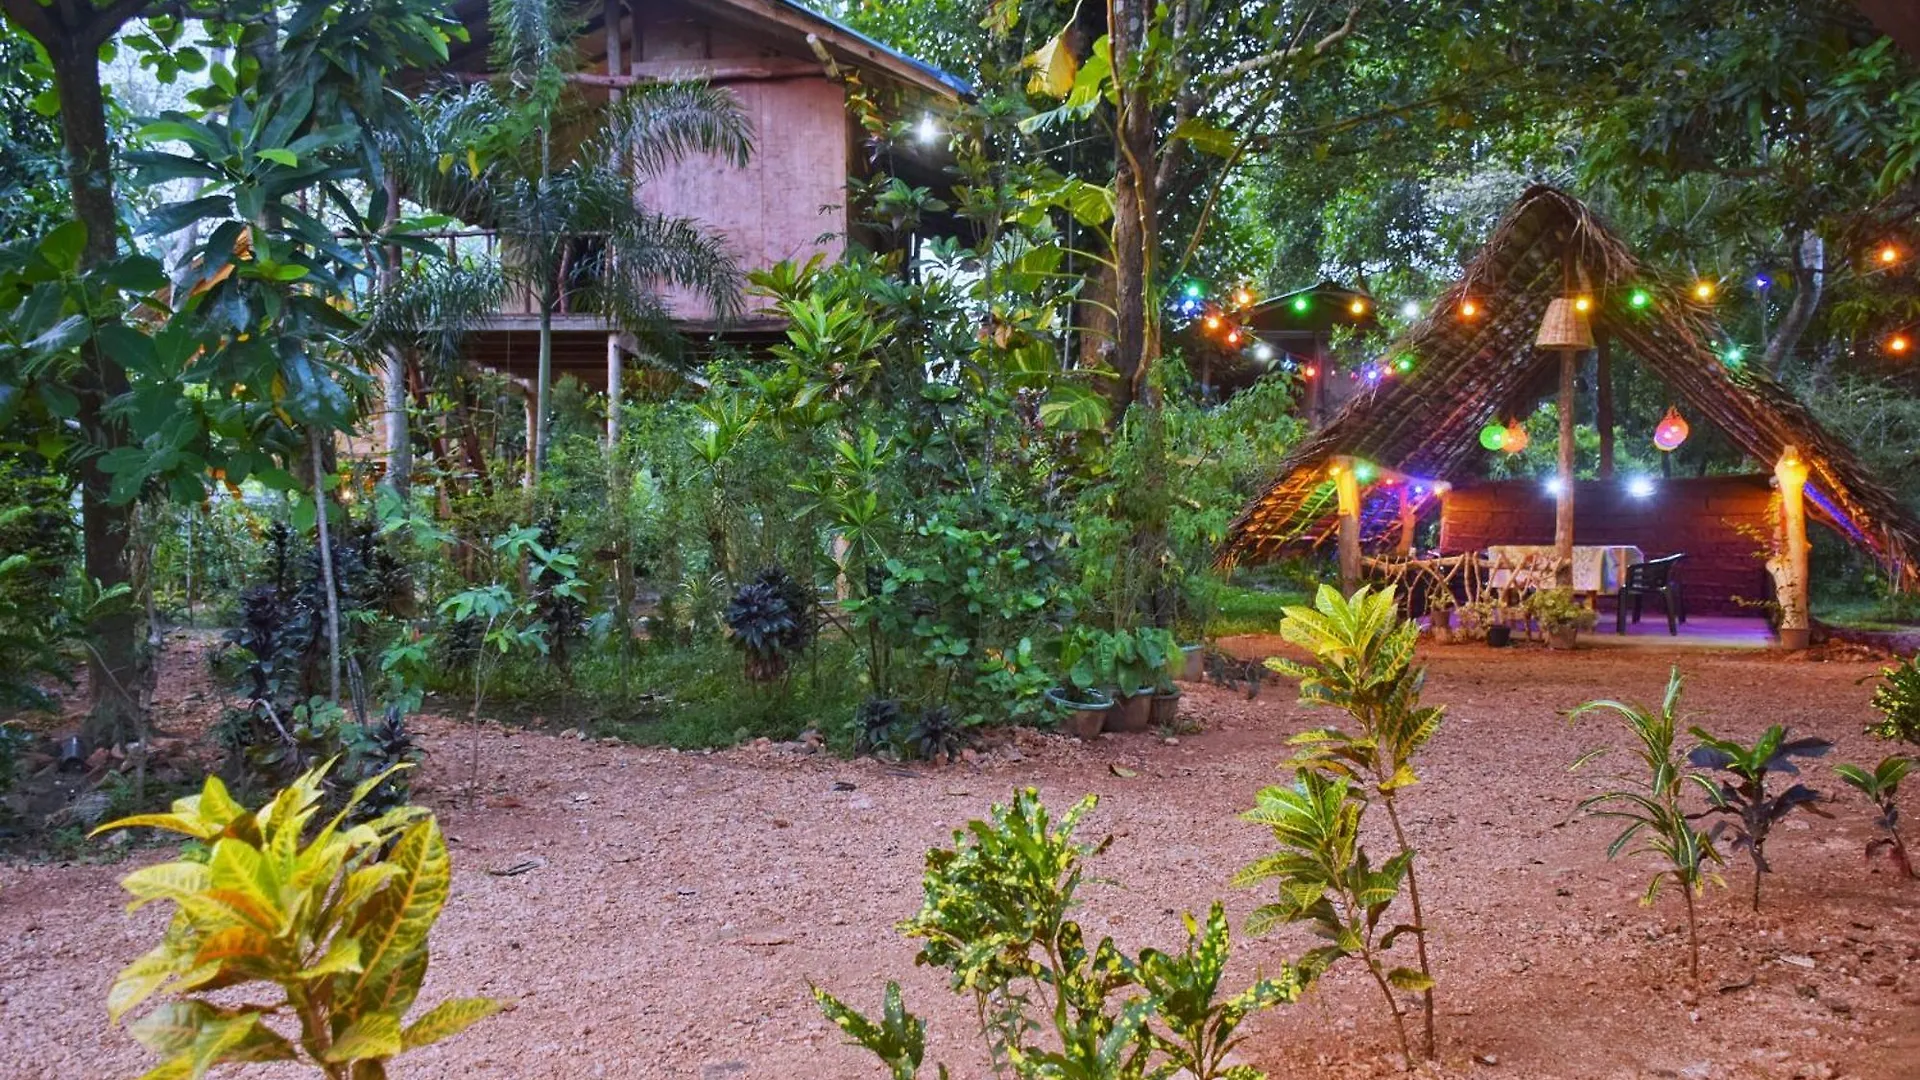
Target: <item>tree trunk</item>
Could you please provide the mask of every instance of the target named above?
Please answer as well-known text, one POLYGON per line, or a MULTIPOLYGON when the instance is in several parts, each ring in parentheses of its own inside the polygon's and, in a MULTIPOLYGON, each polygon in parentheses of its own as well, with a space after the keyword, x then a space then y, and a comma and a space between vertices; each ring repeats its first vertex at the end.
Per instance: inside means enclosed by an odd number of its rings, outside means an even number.
POLYGON ((1150 90, 1128 74, 1138 62, 1135 54, 1145 40, 1151 9, 1143 0, 1109 0, 1111 58, 1118 90, 1115 141, 1115 202, 1114 237, 1116 330, 1113 365, 1120 378, 1117 402, 1123 407, 1151 396, 1146 383, 1147 370, 1158 353, 1158 318, 1153 306, 1153 277, 1157 246, 1156 135, 1150 90))
POLYGON ((318 554, 326 600, 327 636, 329 655, 329 699, 337 705, 339 698, 341 668, 338 595, 334 572, 328 513, 330 501, 325 490, 324 448, 319 428, 310 424, 307 428, 309 456, 314 498, 318 554))
POLYGON ((547 446, 552 359, 552 314, 557 298, 550 292, 543 292, 540 302, 537 373, 534 396, 530 399, 531 415, 529 423, 528 484, 529 491, 537 486, 538 479, 545 466, 547 446))
MULTIPOLYGON (((111 155, 98 62, 99 44, 110 31, 59 29, 43 34, 21 20, 48 51, 59 101, 65 169, 74 215, 88 230, 80 261, 83 269, 103 266, 117 256, 118 220, 114 194, 111 155)), ((124 370, 97 345, 97 338, 84 347, 81 367, 73 387, 79 402, 78 421, 85 442, 93 452, 77 456, 81 498, 84 574, 107 589, 130 582, 128 547, 134 508, 110 501, 111 479, 99 464, 105 454, 126 444, 125 425, 107 412, 107 404, 129 389, 124 370)), ((90 708, 83 733, 91 745, 122 743, 135 726, 138 707, 134 686, 139 676, 135 614, 130 605, 111 604, 87 626, 93 644, 88 653, 90 708)))
POLYGON ((1819 235, 1809 230, 1803 233, 1790 272, 1795 285, 1794 296, 1780 325, 1766 344, 1765 365, 1770 374, 1778 378, 1782 372, 1787 358, 1794 350, 1810 325, 1821 301, 1824 285, 1824 241, 1819 235))
MULTIPOLYGON (((406 354, 398 346, 390 345, 387 349, 385 368, 385 409, 384 428, 388 458, 387 479, 403 498, 409 491, 412 460, 407 410, 408 387, 406 354)), ((400 268, 400 249, 394 245, 386 245, 382 253, 380 268, 380 282, 383 289, 390 292, 397 286, 400 268)), ((389 175, 386 186, 386 225, 391 230, 399 216, 400 204, 396 177, 389 175)))

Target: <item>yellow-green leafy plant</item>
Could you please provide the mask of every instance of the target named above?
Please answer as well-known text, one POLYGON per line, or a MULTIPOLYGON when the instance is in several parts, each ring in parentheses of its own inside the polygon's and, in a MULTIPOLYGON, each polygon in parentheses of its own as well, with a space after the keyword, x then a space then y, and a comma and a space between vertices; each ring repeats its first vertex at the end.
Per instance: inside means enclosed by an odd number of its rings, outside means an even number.
POLYGON ((499 1008, 488 998, 449 999, 406 1023, 428 970, 428 936, 447 898, 451 872, 446 844, 432 815, 421 807, 402 807, 360 824, 349 824, 352 809, 388 775, 371 776, 354 790, 346 807, 314 829, 330 762, 302 775, 255 812, 235 803, 218 777, 208 777, 200 794, 173 802, 171 812, 130 816, 99 830, 152 826, 197 840, 182 859, 146 867, 122 879, 136 909, 157 900, 175 905, 162 942, 119 973, 108 994, 109 1015, 116 1022, 157 994, 169 997, 129 1027, 135 1038, 164 1058, 142 1080, 196 1080, 223 1063, 300 1062, 333 1080, 384 1080, 387 1060, 454 1035, 499 1008), (241 999, 213 993, 237 987, 277 989, 278 1001, 251 992, 241 999))
POLYGON ((1311 607, 1289 606, 1279 628, 1282 638, 1312 654, 1307 664, 1280 657, 1267 659, 1266 667, 1299 682, 1301 703, 1344 710, 1354 721, 1354 730, 1327 727, 1305 732, 1290 741, 1300 749, 1283 767, 1326 774, 1354 781, 1368 803, 1377 799, 1387 816, 1400 852, 1393 862, 1402 865, 1412 919, 1405 927, 1415 942, 1420 979, 1404 978, 1400 984, 1421 995, 1424 1055, 1430 1060, 1436 1055, 1433 984, 1422 901, 1415 869, 1415 850, 1405 831, 1399 809, 1399 794, 1419 782, 1413 759, 1439 729, 1444 709, 1420 704, 1426 670, 1413 664, 1419 625, 1400 616, 1394 588, 1359 588, 1350 599, 1322 584, 1311 607))

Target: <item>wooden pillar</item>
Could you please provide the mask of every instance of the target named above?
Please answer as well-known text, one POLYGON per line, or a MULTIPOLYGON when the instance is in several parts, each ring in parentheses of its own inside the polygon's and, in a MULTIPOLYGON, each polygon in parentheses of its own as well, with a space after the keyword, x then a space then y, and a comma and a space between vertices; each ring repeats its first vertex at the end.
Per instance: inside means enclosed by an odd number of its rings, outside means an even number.
POLYGON ((1399 527, 1399 533, 1396 545, 1396 553, 1402 557, 1410 556, 1413 550, 1417 520, 1413 501, 1403 480, 1397 487, 1399 527))
POLYGON ((1782 646, 1791 649, 1805 649, 1810 642, 1809 547, 1806 527, 1805 488, 1810 469, 1795 446, 1788 445, 1774 469, 1780 495, 1782 543, 1767 565, 1775 580, 1777 597, 1781 609, 1780 638, 1782 646))
POLYGON ((536 485, 538 474, 537 452, 539 434, 538 411, 538 399, 535 393, 529 392, 524 395, 526 435, 526 447, 523 480, 523 487, 531 492, 536 485))
POLYGON ((1334 458, 1331 470, 1336 487, 1339 523, 1338 544, 1340 573, 1343 590, 1350 595, 1359 587, 1361 575, 1360 497, 1357 477, 1352 459, 1343 456, 1334 458))
POLYGON ((1596 425, 1599 437, 1599 479, 1610 480, 1615 476, 1614 409, 1612 375, 1611 337, 1604 327, 1596 327, 1596 425))
POLYGON ((619 440, 622 404, 623 355, 618 334, 610 333, 607 339, 607 389, 606 447, 610 453, 617 449, 619 440))
POLYGON ((1558 402, 1559 425, 1555 533, 1556 559, 1560 564, 1556 572, 1556 583, 1564 589, 1573 585, 1572 562, 1574 539, 1574 466, 1575 438, 1574 434, 1575 376, 1578 352, 1574 350, 1562 350, 1560 356, 1560 380, 1558 402))
MULTIPOLYGON (((622 0, 605 0, 603 7, 603 21, 607 75, 617 76, 622 74, 622 13, 624 5, 622 0)), ((618 102, 622 98, 622 91, 612 87, 609 91, 609 101, 618 102)))

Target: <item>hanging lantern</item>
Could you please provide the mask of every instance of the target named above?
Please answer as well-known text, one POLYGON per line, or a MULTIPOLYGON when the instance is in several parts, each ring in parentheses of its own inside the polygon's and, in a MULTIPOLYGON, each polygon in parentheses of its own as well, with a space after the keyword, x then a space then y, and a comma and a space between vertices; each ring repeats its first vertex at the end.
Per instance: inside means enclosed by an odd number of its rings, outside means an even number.
POLYGON ((1663 452, 1672 452, 1685 442, 1690 432, 1690 427, 1674 406, 1670 406, 1665 415, 1656 427, 1653 438, 1654 445, 1663 452))
POLYGON ((1486 424, 1479 433, 1479 442, 1486 450, 1497 451, 1503 448, 1507 433, 1507 428, 1495 419, 1486 424))
POLYGON ((1519 421, 1515 420, 1505 430, 1502 448, 1507 454, 1516 454, 1525 450, 1529 444, 1529 436, 1525 429, 1519 421))
POLYGON ((1551 300, 1539 329, 1535 345, 1544 349, 1582 350, 1595 347, 1589 323, 1583 308, 1574 300, 1562 297, 1551 300))

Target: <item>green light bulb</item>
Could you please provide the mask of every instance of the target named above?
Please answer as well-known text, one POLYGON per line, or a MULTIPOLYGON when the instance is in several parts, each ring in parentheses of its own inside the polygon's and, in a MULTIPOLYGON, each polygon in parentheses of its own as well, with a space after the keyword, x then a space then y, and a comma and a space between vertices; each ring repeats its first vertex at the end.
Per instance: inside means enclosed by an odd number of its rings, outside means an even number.
POLYGON ((1405 356, 1401 356, 1395 363, 1395 369, 1404 374, 1411 371, 1413 367, 1413 361, 1411 357, 1405 356))
POLYGON ((1310 303, 1309 298, 1303 295, 1294 297, 1291 303, 1292 310, 1298 313, 1304 313, 1309 309, 1310 303))
POLYGON ((1635 289, 1629 296, 1629 303, 1632 308, 1639 309, 1645 309, 1651 302, 1651 296, 1644 290, 1635 289))

